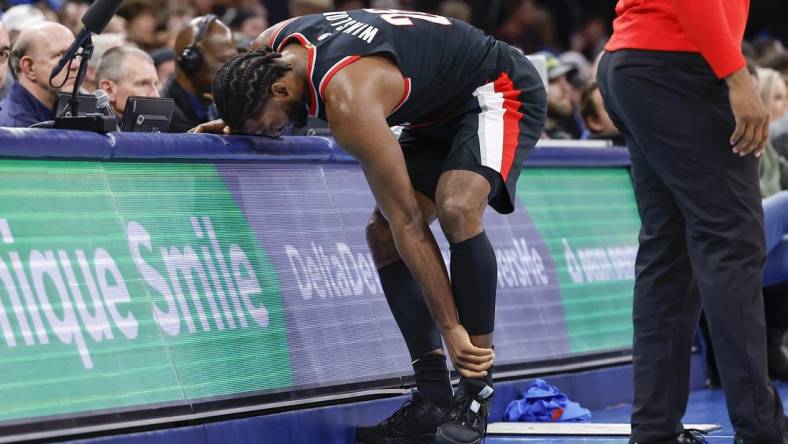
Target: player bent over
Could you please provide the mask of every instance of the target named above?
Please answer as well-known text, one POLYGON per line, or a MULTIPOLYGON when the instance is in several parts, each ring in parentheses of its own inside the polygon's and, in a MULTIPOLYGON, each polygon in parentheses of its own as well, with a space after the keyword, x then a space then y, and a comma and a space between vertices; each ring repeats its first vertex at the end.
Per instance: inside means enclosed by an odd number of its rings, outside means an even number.
POLYGON ((288 125, 304 125, 308 115, 327 121, 337 142, 360 163, 377 203, 367 227, 367 238, 390 309, 402 333, 411 355, 417 386, 413 400, 377 426, 357 428, 357 440, 368 443, 479 443, 485 434, 492 395, 493 334, 497 277, 496 254, 483 228, 483 214, 488 204, 501 213, 513 212, 517 180, 526 154, 533 148, 542 130, 546 112, 546 92, 533 65, 518 51, 463 22, 423 13, 389 10, 367 9, 297 17, 270 28, 255 40, 251 52, 235 57, 220 69, 214 81, 214 97, 222 120, 202 125, 195 132, 233 132, 279 136, 288 125), (437 219, 452 248, 449 274, 428 224, 437 219), (452 394, 441 338, 461 378, 457 392, 452 394), (396 124, 405 127, 398 141, 389 128, 396 124))

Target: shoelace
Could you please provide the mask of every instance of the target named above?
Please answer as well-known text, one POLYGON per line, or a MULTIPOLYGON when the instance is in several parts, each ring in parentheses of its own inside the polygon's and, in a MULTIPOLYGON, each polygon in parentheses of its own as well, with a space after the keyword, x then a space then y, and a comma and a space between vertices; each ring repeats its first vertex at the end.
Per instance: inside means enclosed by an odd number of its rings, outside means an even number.
POLYGON ((708 433, 704 431, 696 429, 685 429, 682 433, 685 439, 687 439, 689 443, 702 444, 707 444, 707 441, 705 437, 708 433))

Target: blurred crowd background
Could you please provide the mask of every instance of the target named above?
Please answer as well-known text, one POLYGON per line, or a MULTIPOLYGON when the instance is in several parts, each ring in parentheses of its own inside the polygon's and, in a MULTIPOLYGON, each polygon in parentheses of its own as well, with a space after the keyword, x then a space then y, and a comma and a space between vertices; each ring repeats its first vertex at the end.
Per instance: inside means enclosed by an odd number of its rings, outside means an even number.
MULTIPOLYGON (((615 1, 611 0, 165 0, 126 0, 103 34, 94 37, 95 50, 82 89, 89 94, 98 87, 108 92, 114 112, 122 114, 128 95, 173 97, 177 103, 171 131, 180 132, 215 117, 210 88, 212 78, 219 66, 240 51, 245 51, 253 39, 269 26, 292 16, 369 7, 417 10, 467 21, 529 54, 539 53, 546 57, 549 81, 549 117, 544 137, 558 139, 615 138, 616 129, 606 116, 593 80, 595 62, 610 34, 615 1), (191 45, 199 47, 203 56, 198 66, 182 66, 177 62, 178 54, 191 45), (205 27, 205 36, 198 37, 201 26, 205 27), (217 19, 202 20, 210 14, 217 19)), ((80 19, 89 5, 85 0, 0 0, 0 99, 0 126, 28 126, 51 112, 55 90, 45 76, 82 26, 80 19)), ((780 75, 782 87, 769 80, 768 100, 775 115, 785 115, 785 81, 788 77, 788 53, 785 46, 788 41, 788 0, 753 0, 744 50, 754 69, 770 80, 772 72, 780 75)), ((76 64, 59 79, 65 89, 72 85, 76 64)))

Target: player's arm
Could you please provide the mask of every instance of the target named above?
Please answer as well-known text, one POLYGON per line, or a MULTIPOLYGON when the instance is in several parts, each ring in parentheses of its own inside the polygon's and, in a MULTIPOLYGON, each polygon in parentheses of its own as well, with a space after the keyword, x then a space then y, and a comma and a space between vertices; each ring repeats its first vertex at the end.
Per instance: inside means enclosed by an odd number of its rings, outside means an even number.
POLYGON ((471 343, 467 333, 459 323, 449 278, 437 244, 420 211, 406 168, 401 148, 386 122, 386 117, 402 97, 404 81, 397 67, 384 59, 367 57, 340 71, 327 86, 325 96, 327 118, 335 139, 349 153, 359 160, 379 208, 389 222, 397 250, 421 287, 431 313, 445 340, 455 366, 462 375, 468 377, 481 377, 492 362, 493 350, 476 347, 471 343))

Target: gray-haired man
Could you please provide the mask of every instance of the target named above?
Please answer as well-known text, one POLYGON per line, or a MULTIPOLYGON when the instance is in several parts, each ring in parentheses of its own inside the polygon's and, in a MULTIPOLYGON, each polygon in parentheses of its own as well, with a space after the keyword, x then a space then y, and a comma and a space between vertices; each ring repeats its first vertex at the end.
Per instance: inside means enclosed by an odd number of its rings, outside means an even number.
POLYGON ((136 48, 120 46, 110 49, 102 56, 96 71, 96 81, 98 88, 105 90, 109 97, 110 104, 117 115, 121 116, 125 108, 126 101, 129 96, 159 97, 159 91, 158 76, 152 58, 142 50, 136 48))

